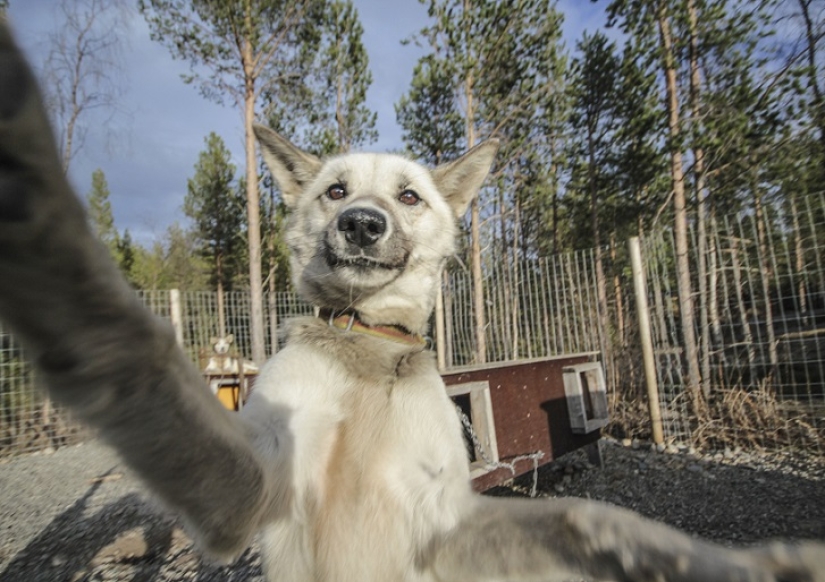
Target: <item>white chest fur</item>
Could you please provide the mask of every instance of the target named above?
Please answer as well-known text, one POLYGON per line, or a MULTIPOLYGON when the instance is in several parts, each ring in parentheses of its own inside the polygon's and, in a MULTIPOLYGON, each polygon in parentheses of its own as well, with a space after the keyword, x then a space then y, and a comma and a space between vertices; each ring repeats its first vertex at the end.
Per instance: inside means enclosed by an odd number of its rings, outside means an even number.
POLYGON ((452 528, 460 518, 454 509, 466 505, 461 498, 470 495, 468 462, 457 418, 434 364, 432 355, 384 340, 343 332, 309 319, 293 331, 289 345, 265 366, 243 415, 253 424, 258 448, 286 469, 292 480, 293 503, 288 517, 264 531, 263 542, 268 580, 429 580, 429 575, 416 569, 416 555, 434 535, 452 528))

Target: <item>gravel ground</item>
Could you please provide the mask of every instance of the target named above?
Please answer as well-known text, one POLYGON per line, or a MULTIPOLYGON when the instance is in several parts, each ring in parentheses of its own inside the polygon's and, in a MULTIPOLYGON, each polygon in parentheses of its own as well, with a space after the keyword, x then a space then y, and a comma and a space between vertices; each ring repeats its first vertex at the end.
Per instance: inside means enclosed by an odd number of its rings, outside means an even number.
MULTIPOLYGON (((96 441, 43 454, 20 457, 0 464, 0 582, 171 581, 236 581, 263 582, 257 549, 253 547, 230 566, 220 566, 201 559, 174 519, 162 512, 108 448, 96 441)), ((746 544, 776 537, 825 540, 825 461, 727 451, 701 457, 692 450, 673 448, 661 452, 643 443, 602 440, 603 468, 591 467, 579 451, 541 469, 538 476, 539 495, 589 497, 627 507, 698 535, 728 544, 746 544)), ((498 495, 524 495, 533 485, 529 476, 492 492, 498 495)))

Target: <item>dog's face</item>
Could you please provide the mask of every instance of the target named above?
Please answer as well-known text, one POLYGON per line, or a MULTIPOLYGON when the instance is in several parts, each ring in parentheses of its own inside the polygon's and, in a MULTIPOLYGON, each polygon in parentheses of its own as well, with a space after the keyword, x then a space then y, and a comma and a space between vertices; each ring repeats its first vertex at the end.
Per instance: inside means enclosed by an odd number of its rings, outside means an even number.
POLYGON ((234 334, 228 334, 227 336, 219 337, 215 337, 211 338, 211 343, 214 353, 218 355, 224 355, 228 354, 234 341, 234 334))
POLYGON ((266 161, 280 187, 285 202, 291 210, 286 236, 291 252, 291 263, 294 282, 300 294, 314 305, 336 309, 355 308, 367 324, 397 324, 417 332, 423 331, 432 308, 441 270, 446 258, 454 252, 457 218, 463 214, 487 174, 497 147, 496 142, 486 142, 456 161, 432 170, 398 156, 383 154, 349 154, 322 161, 300 150, 271 130, 257 125, 255 129, 266 161))

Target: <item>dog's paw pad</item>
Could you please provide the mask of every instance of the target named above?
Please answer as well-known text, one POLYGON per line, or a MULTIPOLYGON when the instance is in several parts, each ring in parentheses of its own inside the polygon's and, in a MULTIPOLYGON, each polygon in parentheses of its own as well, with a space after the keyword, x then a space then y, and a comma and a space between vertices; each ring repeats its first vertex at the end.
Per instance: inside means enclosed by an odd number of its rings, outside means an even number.
POLYGON ((31 83, 27 68, 19 53, 6 50, 0 53, 0 121, 13 118, 25 102, 31 83))
POLYGON ((22 177, 18 175, 2 172, 2 161, 0 158, 0 222, 19 222, 27 220, 30 216, 30 206, 26 195, 27 191, 27 187, 22 177))

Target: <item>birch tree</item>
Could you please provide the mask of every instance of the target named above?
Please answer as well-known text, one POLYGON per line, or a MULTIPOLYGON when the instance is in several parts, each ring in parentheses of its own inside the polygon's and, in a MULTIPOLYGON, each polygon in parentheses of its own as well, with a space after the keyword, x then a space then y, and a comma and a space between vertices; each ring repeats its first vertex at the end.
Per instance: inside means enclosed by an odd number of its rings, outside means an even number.
MULTIPOLYGON (((56 5, 58 25, 48 36, 49 51, 42 72, 45 102, 59 135, 59 146, 65 173, 86 142, 88 130, 86 119, 92 111, 99 111, 110 118, 121 109, 119 103, 125 89, 123 53, 128 30, 128 9, 124 0, 62 0, 56 5)), ((107 127, 105 117, 103 123, 98 122, 97 127, 107 127)))

